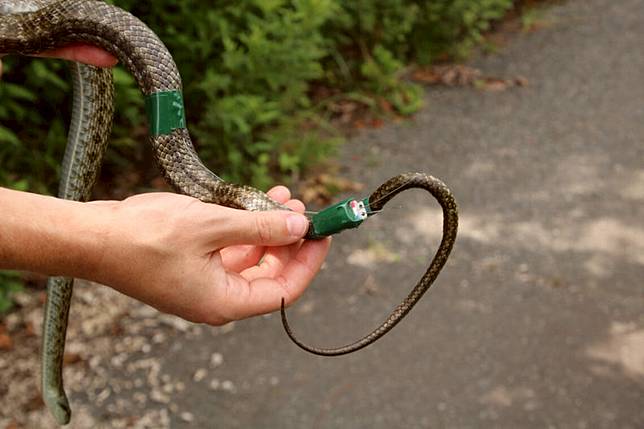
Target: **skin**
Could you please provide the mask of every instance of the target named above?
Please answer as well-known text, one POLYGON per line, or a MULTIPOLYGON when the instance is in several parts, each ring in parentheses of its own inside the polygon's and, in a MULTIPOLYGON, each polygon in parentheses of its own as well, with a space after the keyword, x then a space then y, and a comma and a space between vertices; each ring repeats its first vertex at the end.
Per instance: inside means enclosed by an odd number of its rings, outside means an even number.
MULTIPOLYGON (((283 297, 289 305, 302 294, 319 270, 328 252, 330 240, 303 241, 308 222, 303 215, 304 204, 291 198, 288 188, 279 185, 267 193, 274 199, 295 211, 248 212, 205 203, 187 196, 168 193, 140 194, 121 201, 98 201, 82 203, 0 188, 0 268, 34 271, 49 275, 82 278, 104 284, 161 310, 194 322, 217 325, 278 310, 283 297)), ((89 46, 72 46, 40 55, 71 60, 103 67, 113 66, 117 59, 99 49, 89 46)))

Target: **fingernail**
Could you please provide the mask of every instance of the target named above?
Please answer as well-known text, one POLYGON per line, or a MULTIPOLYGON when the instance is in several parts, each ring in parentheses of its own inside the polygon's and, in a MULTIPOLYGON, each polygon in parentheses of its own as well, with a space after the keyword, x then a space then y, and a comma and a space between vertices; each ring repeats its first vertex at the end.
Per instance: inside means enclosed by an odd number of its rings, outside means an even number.
POLYGON ((299 215, 291 215, 287 217, 287 228, 290 235, 299 237, 304 235, 308 228, 308 221, 305 216, 299 215))

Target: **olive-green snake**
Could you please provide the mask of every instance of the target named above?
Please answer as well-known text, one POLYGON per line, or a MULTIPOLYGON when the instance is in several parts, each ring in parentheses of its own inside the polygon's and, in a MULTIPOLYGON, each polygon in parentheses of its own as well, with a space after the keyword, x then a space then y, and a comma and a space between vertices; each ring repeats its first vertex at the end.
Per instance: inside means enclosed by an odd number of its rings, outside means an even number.
MULTIPOLYGON (((158 111, 149 118, 162 122, 151 126, 151 142, 157 162, 165 178, 177 191, 205 202, 254 211, 288 209, 252 187, 226 183, 206 168, 196 153, 182 118, 181 79, 171 55, 156 35, 142 22, 125 11, 97 0, 1 0, 0 5, 0 53, 29 55, 75 43, 87 43, 98 46, 115 55, 133 75, 152 109, 158 111)), ((85 201, 90 197, 110 134, 113 109, 113 89, 111 71, 73 63, 71 67, 74 84, 74 104, 59 192, 61 198, 85 201)), ((307 346, 295 338, 287 322, 282 301, 282 321, 289 336, 297 345, 310 352, 322 355, 337 355, 349 353, 371 344, 390 330, 406 315, 434 281, 447 259, 455 240, 458 221, 456 204, 448 188, 439 179, 420 173, 408 173, 393 177, 376 190, 369 198, 371 209, 376 212, 398 193, 410 188, 423 188, 435 197, 443 209, 443 238, 428 270, 406 298, 376 330, 354 343, 334 349, 323 349, 307 346)), ((71 412, 63 387, 62 368, 65 339, 73 279, 51 278, 48 284, 44 323, 42 365, 42 393, 47 406, 60 424, 69 423, 71 412)))

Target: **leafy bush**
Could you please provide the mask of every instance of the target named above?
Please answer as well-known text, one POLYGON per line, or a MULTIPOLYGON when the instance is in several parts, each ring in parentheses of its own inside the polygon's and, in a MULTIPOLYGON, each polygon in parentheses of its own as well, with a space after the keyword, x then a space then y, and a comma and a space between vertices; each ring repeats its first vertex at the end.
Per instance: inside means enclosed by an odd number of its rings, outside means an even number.
POLYGON ((489 29, 490 23, 502 17, 513 6, 514 0, 437 0, 421 2, 418 22, 411 36, 413 51, 418 61, 426 64, 446 55, 460 57, 467 55, 473 46, 482 41, 483 33, 489 29))
POLYGON ((335 13, 337 6, 332 0, 259 0, 243 2, 224 2, 216 5, 196 1, 164 2, 172 5, 168 13, 154 13, 151 4, 129 0, 116 2, 144 19, 165 42, 174 56, 186 84, 184 94, 187 101, 188 123, 200 146, 200 153, 214 170, 234 181, 249 182, 260 185, 269 180, 269 172, 280 170, 279 157, 280 145, 265 130, 283 127, 293 114, 309 107, 307 93, 309 82, 323 75, 320 59, 325 55, 325 40, 320 30, 323 24, 335 13), (190 106, 203 106, 199 110, 190 106))
MULTIPOLYGON (((385 99, 402 114, 410 114, 419 108, 421 97, 419 88, 401 79, 401 69, 411 59, 427 62, 445 55, 460 55, 481 39, 491 20, 499 18, 512 4, 512 0, 254 0, 242 2, 203 3, 195 0, 144 2, 132 0, 111 0, 142 19, 163 39, 173 54, 183 76, 188 122, 201 154, 213 170, 230 180, 265 185, 281 174, 293 175, 331 152, 337 141, 310 127, 311 100, 309 96, 311 83, 385 99), (305 131, 314 137, 303 139, 324 147, 300 158, 297 138, 305 131)), ((4 81, 0 88, 0 164, 4 167, 0 175, 0 185, 17 185, 40 192, 53 191, 65 142, 66 120, 69 116, 69 85, 61 62, 18 58, 6 59, 4 81)), ((131 77, 120 68, 115 73, 117 88, 117 114, 108 163, 121 168, 142 155, 144 117, 141 98, 131 77)))
MULTIPOLYGON (((325 55, 325 41, 320 29, 338 7, 332 0, 315 0, 226 2, 216 5, 194 1, 152 3, 121 0, 113 2, 144 19, 169 47, 182 73, 189 126, 203 156, 211 168, 231 180, 258 184, 269 180, 269 172, 280 172, 279 144, 265 131, 291 122, 291 114, 309 108, 308 82, 322 77, 323 71, 319 60, 325 55), (266 164, 263 169, 256 166, 258 161, 266 164)), ((7 101, 2 105, 0 135, 3 145, 0 160, 14 174, 4 173, 0 180, 4 185, 26 177, 30 188, 40 191, 55 189, 54 180, 64 148, 64 125, 58 114, 59 106, 63 106, 63 117, 69 117, 69 87, 60 64, 53 61, 13 59, 6 66, 5 84, 0 87, 0 96, 7 101)), ((131 128, 144 122, 141 98, 131 78, 121 70, 117 75, 118 95, 114 135, 117 150, 109 150, 109 159, 136 158, 142 138, 132 139, 131 128)))
POLYGON ((412 59, 425 65, 437 59, 453 57, 461 58, 467 54, 473 46, 482 41, 483 33, 488 30, 491 22, 502 17, 513 4, 513 0, 344 0, 338 2, 341 6, 341 13, 326 24, 325 31, 331 47, 326 58, 327 79, 333 84, 349 90, 363 90, 384 98, 401 114, 410 114, 417 110, 421 103, 421 92, 418 87, 402 80, 400 76, 403 66, 412 59))

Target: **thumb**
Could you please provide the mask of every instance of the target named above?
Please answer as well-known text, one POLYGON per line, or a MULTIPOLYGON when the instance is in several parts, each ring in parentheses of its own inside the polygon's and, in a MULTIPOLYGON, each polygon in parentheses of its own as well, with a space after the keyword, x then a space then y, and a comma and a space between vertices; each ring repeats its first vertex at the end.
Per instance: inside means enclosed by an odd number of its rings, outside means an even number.
POLYGON ((217 238, 217 244, 222 247, 245 244, 250 245, 278 246, 291 244, 303 238, 309 228, 309 220, 303 215, 295 212, 279 210, 273 211, 255 212, 230 209, 235 211, 234 215, 230 217, 222 234, 217 238))

